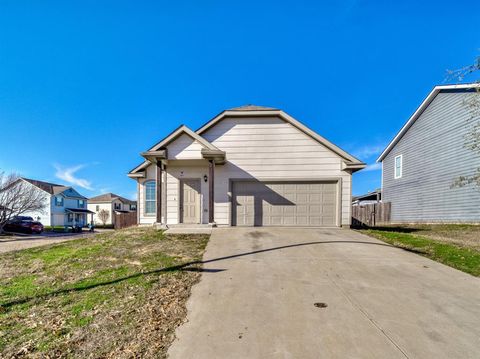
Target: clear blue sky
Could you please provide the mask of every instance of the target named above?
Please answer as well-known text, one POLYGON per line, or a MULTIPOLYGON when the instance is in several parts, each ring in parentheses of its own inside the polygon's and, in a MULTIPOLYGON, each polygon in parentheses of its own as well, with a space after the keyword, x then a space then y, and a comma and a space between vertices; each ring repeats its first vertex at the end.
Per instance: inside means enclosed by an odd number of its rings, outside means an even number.
MULTIPOLYGON (((196 128, 224 109, 250 103, 281 108, 339 146, 370 164, 433 87, 444 82, 446 70, 472 63, 480 48, 480 2, 476 1, 377 1, 233 1, 40 1, 0 1, 0 168, 37 179, 72 184, 84 195, 91 196, 107 190, 132 198, 136 183, 125 174, 142 160, 139 153, 158 141, 181 123, 196 128)), ((354 175, 353 193, 357 194, 380 187, 381 172, 373 167, 354 175)))

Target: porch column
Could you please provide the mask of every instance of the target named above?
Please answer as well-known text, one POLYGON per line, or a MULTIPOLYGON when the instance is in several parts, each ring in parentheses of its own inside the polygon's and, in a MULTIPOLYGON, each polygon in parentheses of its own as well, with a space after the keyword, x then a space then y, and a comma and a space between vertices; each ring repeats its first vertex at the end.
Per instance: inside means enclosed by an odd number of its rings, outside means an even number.
POLYGON ((214 182, 215 164, 214 160, 209 160, 209 223, 212 224, 214 223, 214 182))
POLYGON ((164 163, 163 165, 163 187, 162 191, 163 195, 163 210, 162 208, 163 214, 163 224, 167 225, 167 215, 168 217, 167 210, 167 167, 164 163))
POLYGON ((157 161, 156 164, 156 222, 158 223, 162 223, 162 217, 161 219, 162 213, 162 165, 161 161, 157 161))

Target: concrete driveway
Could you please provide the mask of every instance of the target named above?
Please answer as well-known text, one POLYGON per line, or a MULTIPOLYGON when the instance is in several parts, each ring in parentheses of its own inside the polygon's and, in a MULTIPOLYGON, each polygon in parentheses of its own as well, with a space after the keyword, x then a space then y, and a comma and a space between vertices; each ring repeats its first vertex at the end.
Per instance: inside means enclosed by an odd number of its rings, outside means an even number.
POLYGON ((170 348, 170 358, 460 358, 478 358, 480 354, 480 283, 479 279, 409 252, 395 248, 350 230, 334 229, 248 228, 214 229, 204 257, 205 263, 201 281, 194 288, 188 303, 188 321, 177 329, 177 338, 170 348))

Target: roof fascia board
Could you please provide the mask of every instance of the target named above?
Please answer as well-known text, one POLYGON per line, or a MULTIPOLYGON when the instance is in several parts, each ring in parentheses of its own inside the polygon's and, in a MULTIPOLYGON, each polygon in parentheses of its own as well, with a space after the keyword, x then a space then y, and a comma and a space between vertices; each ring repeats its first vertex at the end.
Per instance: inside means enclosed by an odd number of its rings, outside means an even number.
POLYGON ((139 178, 145 178, 145 172, 137 172, 135 173, 128 173, 127 176, 134 179, 139 178))
POLYGON ((150 163, 149 161, 145 160, 144 162, 137 166, 129 172, 129 174, 133 174, 138 172, 138 171, 142 170, 147 167, 150 163))
POLYGON ((381 162, 388 154, 408 130, 426 109, 438 94, 443 91, 450 90, 459 90, 480 88, 480 84, 475 84, 469 83, 471 84, 443 85, 435 86, 416 110, 411 116, 408 120, 399 131, 393 139, 387 146, 377 159, 376 162, 381 162))
POLYGON ((186 126, 182 124, 181 126, 149 150, 149 152, 158 150, 163 147, 167 145, 174 140, 183 133, 187 134, 193 139, 197 141, 207 148, 213 150, 219 150, 216 147, 193 131, 186 126))
MULTIPOLYGON (((143 156, 148 154, 148 152, 154 152, 165 146, 174 140, 183 133, 187 134, 189 136, 194 140, 198 141, 203 147, 209 150, 216 151, 220 151, 217 147, 212 144, 198 134, 193 131, 185 125, 181 125, 161 141, 147 151, 140 154, 143 156)), ((137 173, 150 165, 153 162, 146 160, 141 164, 136 167, 129 172, 128 175, 130 178, 145 177, 143 176, 130 176, 137 173)))
POLYGON ((348 153, 332 143, 322 136, 317 133, 306 126, 283 111, 280 111, 280 115, 289 122, 296 127, 317 141, 348 161, 355 164, 364 164, 361 161, 348 153))

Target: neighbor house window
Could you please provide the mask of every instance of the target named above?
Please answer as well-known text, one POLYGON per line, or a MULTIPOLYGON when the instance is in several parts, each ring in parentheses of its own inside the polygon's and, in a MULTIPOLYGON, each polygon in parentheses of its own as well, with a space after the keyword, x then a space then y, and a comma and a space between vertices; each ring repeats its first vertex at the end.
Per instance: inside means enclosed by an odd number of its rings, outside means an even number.
POLYGON ((121 204, 119 203, 114 203, 114 209, 117 210, 121 210, 121 204))
POLYGON ((59 196, 56 196, 55 199, 55 205, 58 206, 63 206, 63 197, 59 196))
POLYGON ((136 206, 137 205, 130 205, 130 210, 134 211, 135 210, 137 209, 136 206))
POLYGON ((154 181, 150 181, 145 183, 145 214, 155 214, 156 212, 156 186, 154 181))
POLYGON ((67 221, 69 222, 73 222, 73 215, 72 213, 68 213, 67 217, 67 221))
POLYGON ((401 155, 395 157, 395 162, 394 175, 395 179, 401 178, 402 177, 403 165, 403 156, 401 155))
POLYGON ((100 209, 100 206, 98 205, 96 205, 96 211, 97 213, 100 209))
POLYGON ((85 202, 84 200, 78 200, 78 208, 84 208, 85 202))

